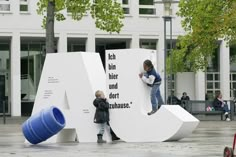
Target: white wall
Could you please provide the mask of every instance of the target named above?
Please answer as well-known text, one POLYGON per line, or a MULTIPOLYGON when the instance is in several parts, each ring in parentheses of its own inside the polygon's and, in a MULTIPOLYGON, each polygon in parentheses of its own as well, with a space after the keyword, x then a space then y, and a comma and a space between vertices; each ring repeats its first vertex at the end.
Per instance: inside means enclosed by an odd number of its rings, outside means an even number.
MULTIPOLYGON (((44 34, 45 31, 41 28, 42 21, 42 17, 36 14, 37 4, 36 6, 37 1, 30 1, 30 7, 29 5, 30 12, 26 14, 20 13, 18 10, 19 2, 11 1, 14 6, 11 13, 7 14, 1 14, 5 16, 0 16, 0 20, 5 22, 1 22, 0 32, 8 32, 19 31, 23 35, 31 35, 36 36, 39 34, 44 34)), ((137 34, 140 36, 144 35, 148 38, 150 36, 157 38, 160 30, 160 20, 163 20, 161 16, 162 16, 162 8, 163 4, 156 5, 157 9, 157 16, 150 15, 140 16, 138 13, 139 8, 138 1, 134 0, 130 0, 131 14, 126 16, 127 17, 123 20, 124 26, 122 30, 118 36, 125 35, 130 35, 137 34)), ((62 32, 70 35, 74 35, 74 34, 78 36, 83 35, 88 35, 88 33, 93 32, 98 35, 111 37, 109 36, 114 36, 109 33, 95 29, 94 21, 89 15, 85 16, 81 21, 75 21, 71 20, 70 16, 66 14, 67 20, 60 22, 56 22, 55 27, 55 33, 59 34, 62 32)), ((181 28, 179 18, 173 18, 174 24, 180 27, 173 27, 173 32, 183 32, 181 28)))
POLYGON ((182 97, 182 93, 185 92, 186 92, 188 96, 189 96, 191 100, 196 100, 195 95, 195 73, 191 72, 185 72, 181 73, 177 73, 176 76, 176 96, 180 99, 182 97))

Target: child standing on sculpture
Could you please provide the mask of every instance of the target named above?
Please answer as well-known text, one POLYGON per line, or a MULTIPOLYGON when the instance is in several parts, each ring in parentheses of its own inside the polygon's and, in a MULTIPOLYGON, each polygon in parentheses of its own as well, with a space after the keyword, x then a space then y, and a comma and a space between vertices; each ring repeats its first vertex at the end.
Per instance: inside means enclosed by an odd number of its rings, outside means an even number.
POLYGON ((99 125, 99 129, 100 127, 99 133, 97 135, 97 143, 107 143, 105 142, 107 141, 103 140, 103 136, 105 129, 106 126, 109 126, 110 128, 110 133, 112 137, 112 141, 121 139, 119 138, 118 138, 111 128, 109 124, 109 104, 106 99, 104 94, 103 91, 98 90, 98 91, 95 92, 95 97, 96 97, 93 103, 96 108, 96 110, 94 118, 94 123, 100 124, 99 125))
POLYGON ((148 112, 148 115, 151 115, 155 113, 158 109, 158 101, 163 102, 160 91, 160 87, 161 81, 162 80, 160 76, 156 71, 151 61, 149 60, 145 60, 143 64, 143 67, 145 71, 145 73, 140 73, 139 76, 142 80, 145 83, 152 88, 151 91, 151 97, 152 111, 148 112))

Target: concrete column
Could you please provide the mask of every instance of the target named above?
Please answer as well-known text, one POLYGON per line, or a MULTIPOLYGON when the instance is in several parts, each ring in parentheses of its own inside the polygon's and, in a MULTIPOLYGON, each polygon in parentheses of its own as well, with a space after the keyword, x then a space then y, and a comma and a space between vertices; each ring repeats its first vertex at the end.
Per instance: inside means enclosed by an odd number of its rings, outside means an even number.
POLYGON ((19 1, 11 0, 10 1, 10 9, 12 13, 13 11, 13 14, 18 15, 19 15, 20 9, 20 1, 18 0, 19 1))
MULTIPOLYGON (((138 25, 137 21, 139 20, 139 1, 133 0, 135 1, 129 1, 130 5, 129 4, 130 8, 130 13, 132 17, 133 23, 134 21, 133 25, 134 29, 133 27, 134 31, 136 28, 134 28, 138 25)), ((132 38, 130 42, 130 46, 131 50, 133 48, 140 48, 140 41, 139 32, 136 32, 136 31, 132 33, 132 38)))
POLYGON ((197 71, 199 72, 196 72, 195 77, 195 100, 205 100, 205 95, 206 91, 205 88, 206 90, 205 81, 205 73, 201 71, 197 71))
POLYGON ((163 99, 163 100, 168 97, 167 92, 167 78, 165 76, 165 63, 164 42, 164 33, 161 32, 158 40, 157 47, 157 70, 160 74, 162 78, 162 85, 160 87, 161 92, 163 99), (165 93, 165 89, 166 87, 166 91, 165 93), (165 95, 166 93, 166 97, 165 95))
POLYGON ((134 33, 132 36, 132 40, 131 41, 130 46, 131 50, 133 48, 140 48, 140 43, 139 34, 138 33, 134 33))
POLYGON ((89 32, 88 37, 86 41, 86 51, 89 52, 95 52, 96 50, 96 41, 95 34, 94 33, 90 33, 89 32))
POLYGON ((167 77, 167 72, 165 76, 165 57, 164 42, 165 44, 164 39, 164 22, 163 18, 160 18, 159 21, 160 32, 159 33, 159 38, 157 44, 157 70, 160 74, 162 78, 162 85, 160 87, 161 93, 164 101, 165 98, 167 101, 168 93, 167 95, 168 90, 167 81, 168 81, 166 75, 167 77))
POLYGON ((219 54, 220 62, 220 88, 223 95, 223 99, 228 100, 230 100, 230 75, 229 77, 230 71, 230 54, 229 47, 226 46, 226 42, 224 41, 222 41, 220 45, 220 50, 219 54))
POLYGON ((67 51, 67 33, 65 32, 61 32, 59 36, 58 47, 58 53, 66 53, 67 51))
POLYGON ((129 1, 130 5, 129 4, 130 8, 130 13, 133 18, 139 18, 139 1, 137 0, 133 0, 129 1))
POLYGON ((14 32, 12 37, 11 44, 11 52, 10 57, 11 55, 10 61, 11 69, 10 74, 11 74, 10 78, 11 84, 11 96, 10 100, 11 104, 11 115, 14 116, 21 116, 21 83, 20 64, 21 55, 20 46, 20 36, 19 32, 14 32))

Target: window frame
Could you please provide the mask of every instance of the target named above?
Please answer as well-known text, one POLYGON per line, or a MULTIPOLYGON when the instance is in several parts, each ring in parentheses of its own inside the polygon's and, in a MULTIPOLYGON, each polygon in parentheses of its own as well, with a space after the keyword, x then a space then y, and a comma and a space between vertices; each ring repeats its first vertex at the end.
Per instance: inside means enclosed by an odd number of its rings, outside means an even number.
POLYGON ((11 13, 11 1, 9 0, 0 0, 0 13, 11 13), (1 7, 5 5, 5 6, 9 6, 9 10, 4 10, 5 7, 1 7))
POLYGON ((30 12, 29 7, 29 0, 20 0, 19 5, 19 9, 20 13, 29 13, 30 12), (22 11, 21 8, 22 4, 23 5, 27 6, 27 11, 22 11))
POLYGON ((140 4, 140 0, 139 1, 139 15, 142 16, 157 16, 156 6, 155 5, 154 0, 152 0, 152 4, 140 4), (152 10, 152 13, 142 13, 141 12, 142 9, 143 11, 146 10, 148 12, 148 10, 152 10))

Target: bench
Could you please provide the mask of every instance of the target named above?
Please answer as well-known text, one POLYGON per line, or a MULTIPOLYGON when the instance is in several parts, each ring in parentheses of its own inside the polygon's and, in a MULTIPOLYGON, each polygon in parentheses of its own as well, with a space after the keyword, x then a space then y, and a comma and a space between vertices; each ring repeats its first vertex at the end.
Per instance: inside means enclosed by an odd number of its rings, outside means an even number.
MULTIPOLYGON (((221 116, 221 120, 224 120, 224 112, 222 111, 218 111, 212 110, 214 111, 208 111, 206 110, 207 106, 211 106, 212 108, 212 101, 193 100, 189 100, 191 101, 183 101, 181 102, 181 106, 187 110, 187 111, 193 115, 219 115, 221 116)), ((225 101, 225 102, 230 104, 230 111, 229 115, 231 120, 235 119, 234 118, 234 111, 235 109, 233 101, 225 101)))
POLYGON ((190 114, 195 115, 221 115, 221 120, 224 120, 224 112, 222 111, 194 111, 190 114))

